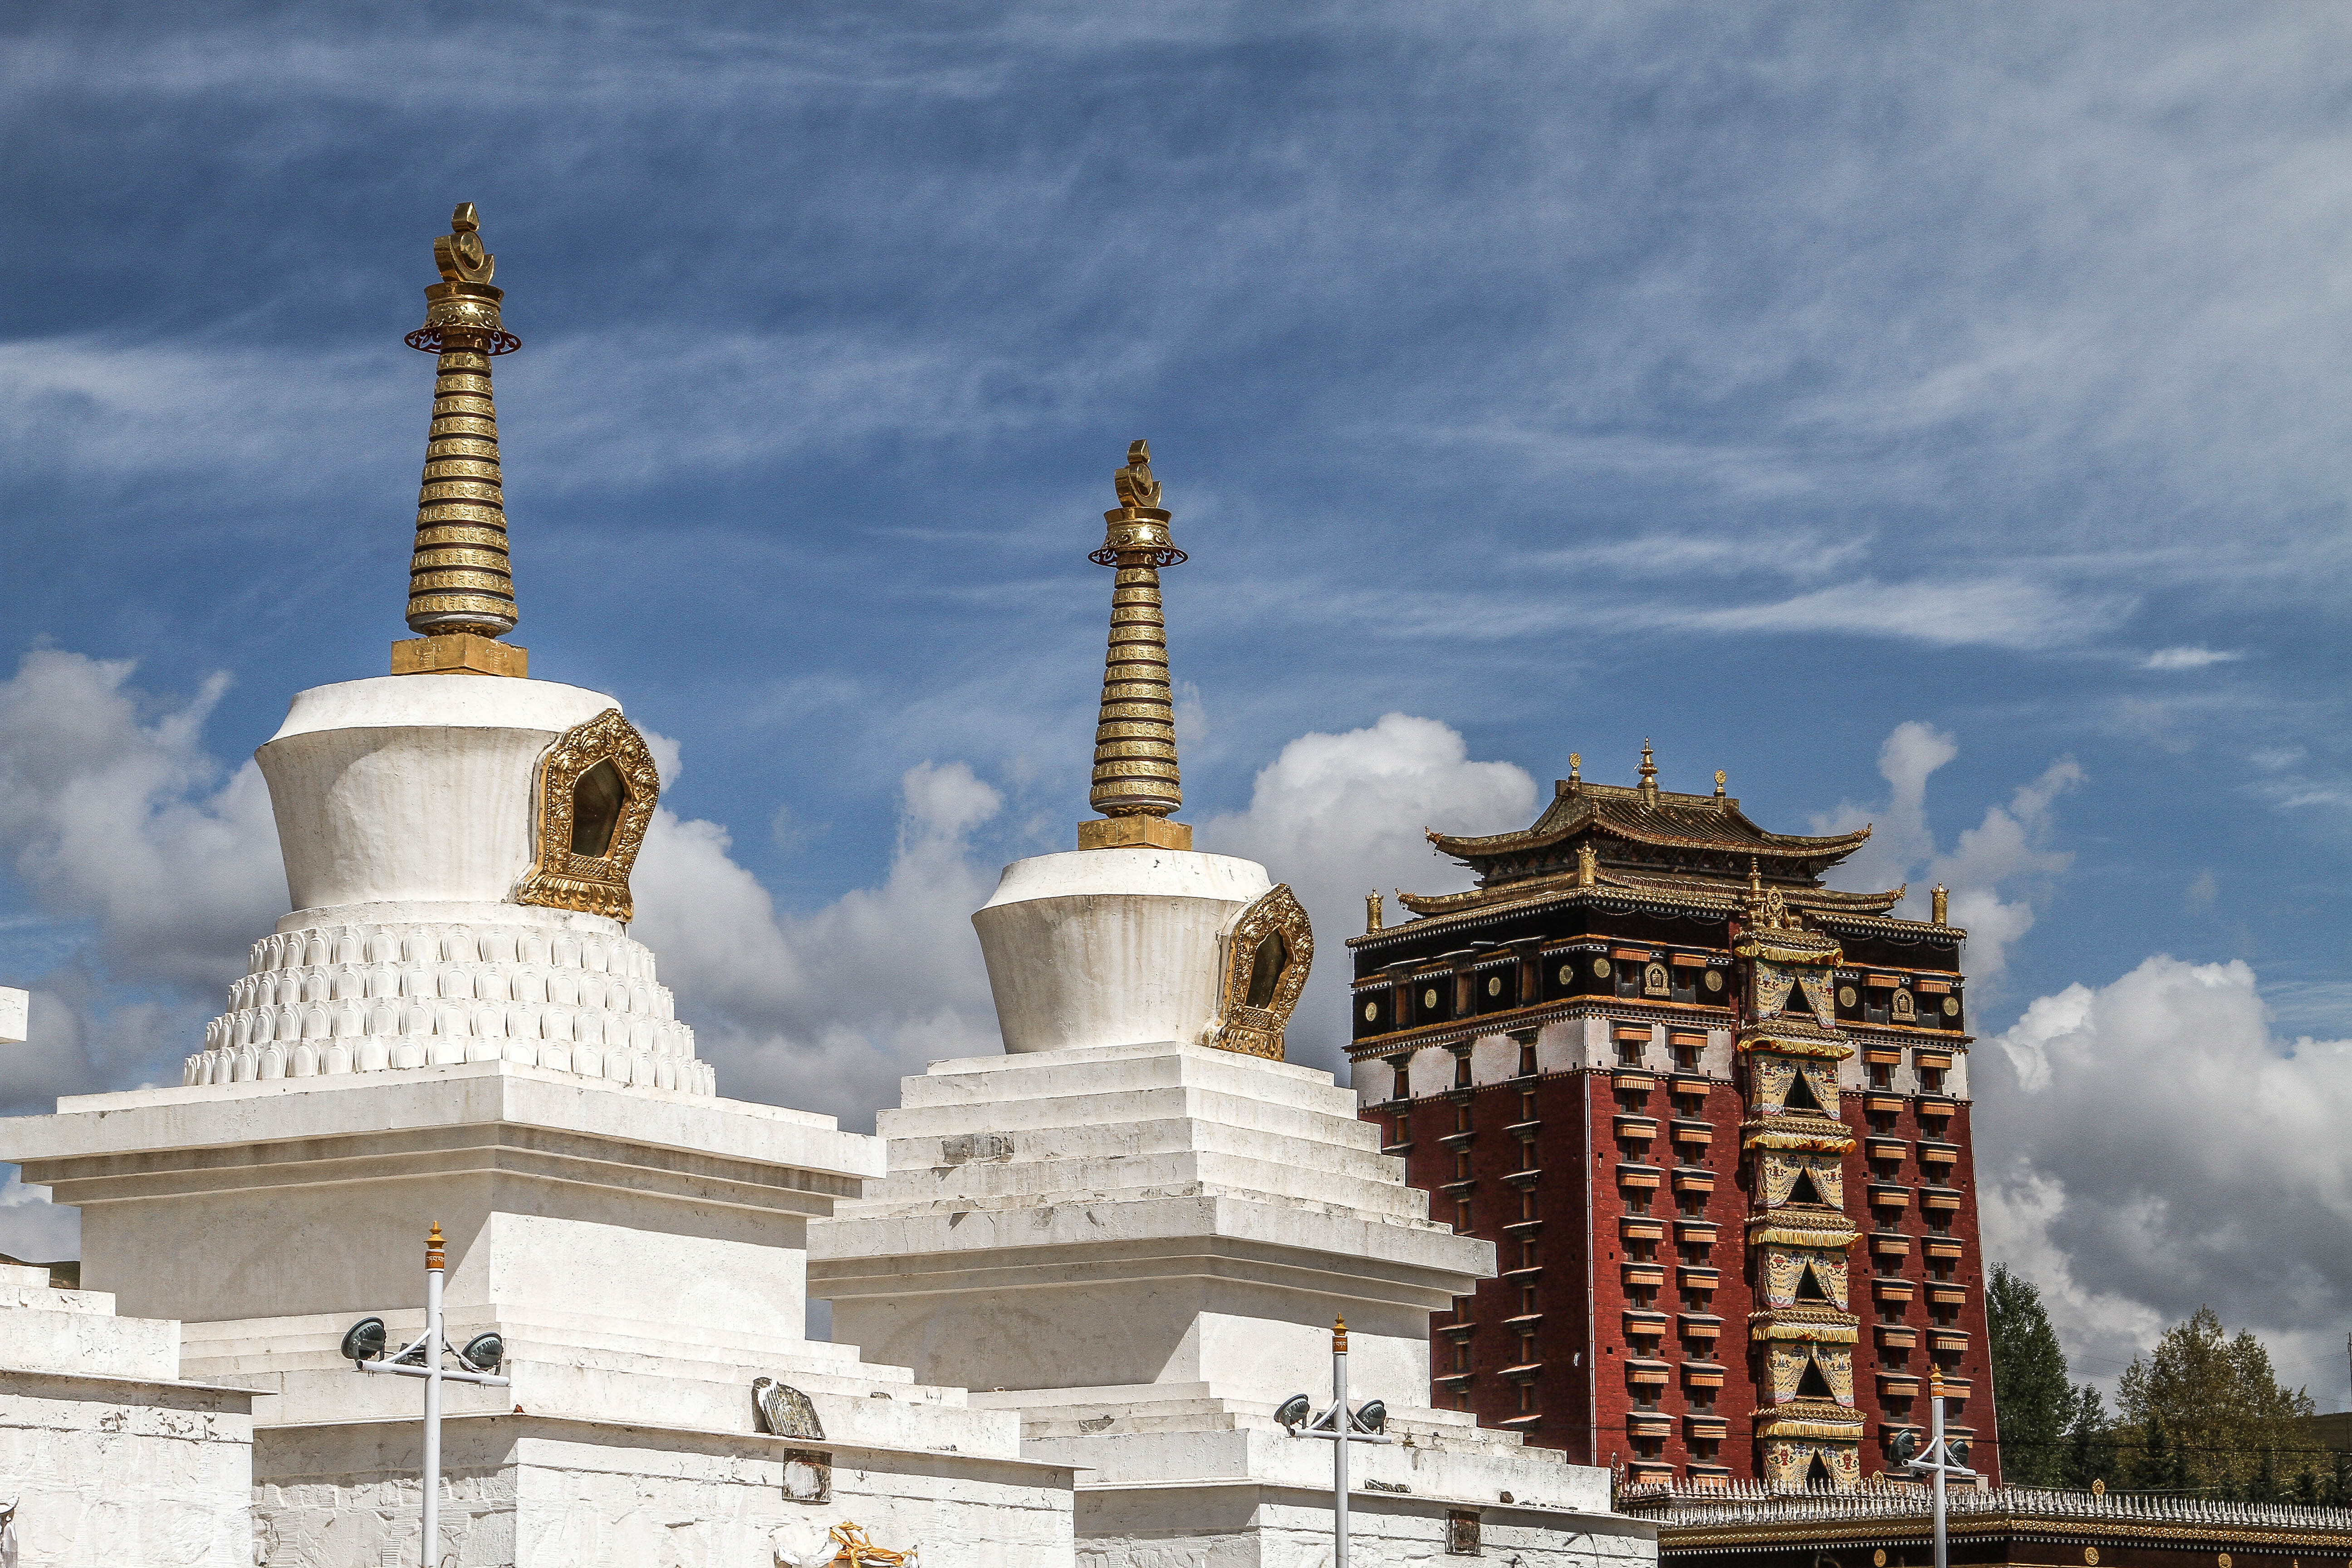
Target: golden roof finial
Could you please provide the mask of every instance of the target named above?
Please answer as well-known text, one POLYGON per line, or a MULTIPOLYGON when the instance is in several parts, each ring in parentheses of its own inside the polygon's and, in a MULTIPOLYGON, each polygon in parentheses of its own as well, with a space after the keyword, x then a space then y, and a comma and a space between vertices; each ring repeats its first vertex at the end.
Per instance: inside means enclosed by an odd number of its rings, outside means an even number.
POLYGON ((1948 893, 1947 888, 1939 882, 1931 889, 1931 910, 1932 923, 1937 926, 1948 925, 1948 893))
POLYGON ((1725 797, 1727 793, 1726 787, 1727 780, 1726 770, 1718 769, 1714 774, 1715 789, 1714 794, 1717 798, 1725 797))
POLYGON ((1164 820, 1182 805, 1158 570, 1187 559, 1171 540, 1169 512, 1160 507, 1162 488, 1150 473, 1148 441, 1131 442, 1127 465, 1113 476, 1119 506, 1106 513, 1106 542, 1088 559, 1117 570, 1089 803, 1107 820, 1080 823, 1080 848, 1131 847, 1190 849, 1191 827, 1164 820))
POLYGON ((434 241, 435 260, 443 281, 426 288, 428 311, 425 325, 405 336, 409 346, 438 356, 433 413, 420 491, 406 620, 419 639, 394 643, 394 673, 462 672, 524 676, 526 650, 488 641, 512 631, 518 623, 503 502, 490 360, 521 346, 500 321, 502 290, 491 285, 496 258, 483 248, 475 206, 466 202, 454 209, 449 234, 434 241))
POLYGON ((1383 907, 1382 897, 1376 889, 1368 892, 1366 896, 1367 914, 1367 932, 1378 931, 1383 929, 1383 907))
POLYGON ((1650 742, 1646 737, 1643 744, 1642 760, 1638 769, 1640 779, 1638 788, 1648 801, 1654 803, 1658 791, 1656 781, 1657 770, 1654 764, 1650 742))
POLYGON ((1568 781, 1571 785, 1580 783, 1580 753, 1571 752, 1570 759, 1570 769, 1568 781))

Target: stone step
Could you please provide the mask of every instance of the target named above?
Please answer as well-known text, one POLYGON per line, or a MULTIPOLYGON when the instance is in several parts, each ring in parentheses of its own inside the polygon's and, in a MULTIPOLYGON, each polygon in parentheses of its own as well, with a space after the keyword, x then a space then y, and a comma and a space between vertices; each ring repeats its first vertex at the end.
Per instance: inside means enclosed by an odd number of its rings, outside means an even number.
POLYGON ((1351 1114, 1332 1114, 1192 1087, 1171 1087, 1003 1101, 982 1106, 959 1105, 880 1110, 877 1132, 887 1140, 1094 1126, 1114 1131, 1141 1121, 1163 1119, 1195 1119, 1253 1131, 1270 1138, 1378 1151, 1381 1130, 1351 1114))
POLYGON ((1097 1202, 1120 1191, 1167 1196, 1193 1193, 1258 1197, 1346 1207, 1359 1212, 1415 1221, 1428 1219, 1426 1194, 1397 1183, 1366 1180, 1266 1161, 1209 1152, 1127 1159, 1079 1160, 988 1166, 963 1164, 897 1173, 870 1189, 872 1196, 839 1206, 840 1217, 869 1217, 885 1212, 995 1206, 1003 1200, 1097 1202))

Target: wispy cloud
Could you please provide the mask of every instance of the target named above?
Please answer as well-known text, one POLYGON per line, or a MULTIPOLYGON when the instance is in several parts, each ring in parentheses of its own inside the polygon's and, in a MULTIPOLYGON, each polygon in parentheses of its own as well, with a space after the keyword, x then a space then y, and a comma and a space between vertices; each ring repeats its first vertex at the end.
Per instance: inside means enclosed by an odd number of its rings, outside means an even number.
POLYGON ((2245 657, 2242 650, 2217 650, 2199 646, 2181 646, 2157 650, 2147 656, 2141 665, 2143 668, 2160 671, 2192 670, 2241 659, 2245 657))

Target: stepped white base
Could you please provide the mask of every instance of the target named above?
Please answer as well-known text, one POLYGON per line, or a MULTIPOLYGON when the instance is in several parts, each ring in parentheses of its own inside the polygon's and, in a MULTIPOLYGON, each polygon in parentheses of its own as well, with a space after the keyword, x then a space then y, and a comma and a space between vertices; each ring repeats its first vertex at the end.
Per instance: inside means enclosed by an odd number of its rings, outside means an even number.
POLYGON ((1018 1413, 970 1406, 961 1389, 919 1385, 908 1369, 862 1363, 855 1347, 803 1338, 805 1227, 879 1170, 878 1144, 809 1113, 650 1089, 614 1089, 531 1066, 489 1061, 316 1079, 178 1088, 67 1099, 55 1116, 0 1121, 0 1155, 84 1212, 84 1278, 185 1318, 184 1363, 192 1375, 251 1392, 257 1528, 280 1561, 356 1568, 415 1560, 422 1391, 413 1380, 356 1373, 336 1352, 350 1322, 373 1313, 401 1340, 423 1325, 425 1226, 437 1219, 446 1237, 446 1331, 453 1345, 494 1328, 507 1342, 509 1388, 445 1385, 447 1550, 469 1568, 634 1568, 678 1560, 768 1567, 772 1531, 814 1543, 846 1518, 884 1546, 934 1545, 933 1560, 988 1568, 1072 1568, 1070 1468, 1023 1456, 1018 1413), (771 1437, 757 1428, 751 1383, 765 1375, 803 1391, 819 1415, 824 1439, 771 1437), (805 1484, 829 1468, 828 1496, 805 1484))
POLYGON ((890 1168, 883 1180, 811 1226, 811 1293, 834 1302, 835 1331, 931 1379, 968 1385, 972 1405, 1020 1412, 1026 1456, 1078 1467, 1078 1555, 1117 1568, 1311 1563, 1329 1554, 1331 1446, 1283 1432, 1272 1412, 1291 1393, 1328 1402, 1332 1318, 1349 1321, 1352 1398, 1383 1398, 1396 1445, 1352 1447, 1351 1562, 1398 1568, 1444 1552, 1449 1514, 1476 1513, 1489 1555, 1508 1551, 1527 1567, 1655 1560, 1654 1526, 1609 1511, 1609 1477, 1458 1414, 1429 1409, 1429 1318, 1493 1271, 1493 1247, 1427 1219, 1425 1201, 1328 1073, 1196 1046, 1162 1041, 945 1061, 902 1083, 902 1107, 879 1115, 890 1168))
POLYGON ((15 1528, 26 1568, 110 1568, 119 1563, 170 1563, 189 1568, 252 1568, 252 1397, 246 1392, 182 1379, 175 1322, 118 1317, 107 1292, 48 1289, 47 1268, 0 1266, 0 1493, 16 1500, 15 1528))

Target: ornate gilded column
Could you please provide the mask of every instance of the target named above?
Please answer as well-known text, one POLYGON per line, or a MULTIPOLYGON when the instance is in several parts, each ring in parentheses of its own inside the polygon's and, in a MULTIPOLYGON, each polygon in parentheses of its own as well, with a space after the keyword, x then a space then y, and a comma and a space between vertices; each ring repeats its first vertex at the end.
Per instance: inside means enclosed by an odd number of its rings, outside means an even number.
POLYGON ((1171 542, 1171 513, 1160 508, 1160 486, 1150 474, 1148 441, 1131 442, 1128 465, 1113 476, 1120 505, 1106 513, 1106 542, 1088 559, 1117 570, 1089 802, 1103 819, 1081 822, 1077 839, 1080 849, 1144 846, 1189 851, 1191 827, 1166 819, 1182 805, 1158 568, 1183 563, 1187 556, 1171 542))
POLYGON ((482 247, 475 206, 468 202, 455 208, 451 233, 434 243, 442 282, 427 287, 428 320, 404 339, 412 348, 438 355, 435 397, 418 507, 406 619, 420 637, 394 644, 392 673, 471 673, 520 677, 527 674, 527 650, 495 641, 518 625, 503 503, 490 360, 521 345, 500 323, 502 290, 490 284, 496 259, 482 247))
POLYGON ((1732 951, 1745 962, 1745 993, 1736 1049, 1745 1066, 1748 1105, 1740 1137, 1751 1181, 1747 1236, 1757 1301, 1748 1324, 1760 1402, 1752 1417, 1759 1479, 1774 1489, 1802 1489, 1819 1475, 1841 1490, 1858 1483, 1864 1419, 1855 1404, 1853 1363, 1860 1321, 1850 1306, 1849 1256, 1859 1232, 1845 1210, 1842 1158, 1854 1142, 1839 1115, 1838 1064, 1853 1053, 1836 1026, 1832 995, 1841 951, 1835 941, 1810 930, 1752 870, 1748 907, 1732 951), (1801 994, 1810 1017, 1790 1010, 1801 994))

